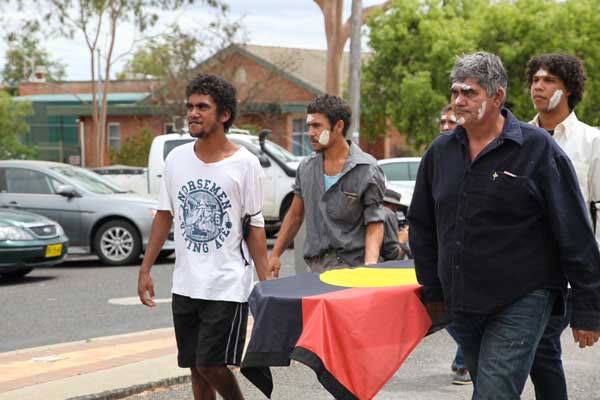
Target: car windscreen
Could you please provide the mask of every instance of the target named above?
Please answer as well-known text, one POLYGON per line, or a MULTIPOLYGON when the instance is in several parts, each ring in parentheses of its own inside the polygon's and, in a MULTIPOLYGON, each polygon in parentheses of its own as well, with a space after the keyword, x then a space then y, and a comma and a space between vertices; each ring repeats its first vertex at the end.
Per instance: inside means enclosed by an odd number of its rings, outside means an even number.
POLYGON ((52 170, 90 192, 98 194, 127 193, 127 192, 113 183, 108 181, 97 174, 93 172, 85 170, 86 169, 66 166, 51 167, 52 170))
POLYGON ((173 149, 179 146, 190 142, 196 140, 192 138, 188 138, 190 139, 186 139, 170 140, 165 142, 163 152, 163 161, 173 149))
MULTIPOLYGON (((279 159, 285 163, 298 161, 299 158, 287 150, 280 146, 272 142, 267 140, 265 142, 265 146, 269 152, 279 159)), ((252 141, 256 146, 260 146, 259 140, 253 138, 252 141)))

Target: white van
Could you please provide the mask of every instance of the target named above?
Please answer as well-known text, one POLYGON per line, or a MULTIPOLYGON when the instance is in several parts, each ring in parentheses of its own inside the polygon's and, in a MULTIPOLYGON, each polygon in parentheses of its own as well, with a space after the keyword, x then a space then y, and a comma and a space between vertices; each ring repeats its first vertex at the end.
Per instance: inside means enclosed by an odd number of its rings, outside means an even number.
MULTIPOLYGON (((259 137, 251 135, 249 131, 231 128, 227 134, 228 139, 235 143, 245 147, 258 158, 265 172, 264 199, 263 212, 268 232, 278 228, 290 205, 293 197, 292 186, 295 180, 295 174, 300 158, 294 155, 282 147, 266 139, 266 136, 271 132, 267 130, 261 131, 259 137)), ((194 140, 188 133, 174 133, 156 136, 152 143, 148 160, 148 181, 149 193, 154 196, 158 195, 166 156, 176 147, 194 140)))

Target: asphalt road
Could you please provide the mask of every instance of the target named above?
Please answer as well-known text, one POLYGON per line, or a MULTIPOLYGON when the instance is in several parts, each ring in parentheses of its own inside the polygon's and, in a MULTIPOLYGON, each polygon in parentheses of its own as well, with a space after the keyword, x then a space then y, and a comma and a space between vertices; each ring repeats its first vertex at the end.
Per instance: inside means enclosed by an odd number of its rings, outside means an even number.
MULTIPOLYGON (((136 291, 138 266, 108 267, 100 265, 95 258, 72 259, 57 267, 36 270, 21 280, 0 280, 0 352, 24 348, 172 326, 171 312, 169 304, 173 259, 155 265, 152 272, 156 288, 156 299, 166 299, 153 310, 138 304, 136 291)), ((400 369, 381 390, 375 399, 426 400, 436 399, 455 400, 470 399, 471 386, 455 386, 451 384, 450 364, 455 348, 451 338, 443 331, 426 338, 412 353, 400 369)), ((600 345, 583 350, 576 348, 568 330, 563 335, 564 359, 571 400, 600 400, 600 345)), ((299 363, 293 363, 290 367, 273 368, 275 387, 272 399, 328 399, 332 398, 320 385, 311 370, 299 363)), ((175 400, 192 398, 189 384, 159 389, 134 396, 129 400, 175 400)), ((238 373, 240 383, 247 399, 265 399, 263 395, 238 373)), ((288 249, 282 258, 282 277, 293 274, 293 251, 288 249)), ((529 383, 523 395, 523 399, 535 399, 529 383)))
MULTIPOLYGON (((424 339, 410 355, 401 367, 376 396, 375 400, 467 400, 471 398, 472 386, 457 386, 451 384, 450 365, 455 349, 452 339, 443 330, 424 339)), ((564 351, 563 360, 567 376, 570 400, 600 400, 600 346, 583 350, 574 345, 569 331, 565 331, 562 340, 564 351)), ((280 400, 295 400, 299 399, 322 400, 331 400, 333 397, 321 387, 312 370, 294 361, 291 366, 272 368, 275 388, 271 399, 280 400)), ((180 400, 193 398, 190 383, 157 389, 126 398, 130 400, 180 400)), ((246 400, 264 400, 265 396, 260 392, 238 372, 235 372, 246 400)), ((526 400, 535 400, 532 384, 528 382, 522 396, 526 400)))
MULTIPOLYGON (((71 258, 57 267, 36 269, 22 279, 9 280, 0 278, 0 315, 2 319, 0 326, 0 352, 66 342, 172 326, 170 294, 174 258, 170 258, 154 266, 152 272, 155 288, 155 298, 166 301, 151 309, 140 304, 137 298, 137 284, 138 264, 118 267, 102 266, 95 257, 71 258)), ((282 276, 293 274, 293 250, 287 250, 282 257, 282 276)))

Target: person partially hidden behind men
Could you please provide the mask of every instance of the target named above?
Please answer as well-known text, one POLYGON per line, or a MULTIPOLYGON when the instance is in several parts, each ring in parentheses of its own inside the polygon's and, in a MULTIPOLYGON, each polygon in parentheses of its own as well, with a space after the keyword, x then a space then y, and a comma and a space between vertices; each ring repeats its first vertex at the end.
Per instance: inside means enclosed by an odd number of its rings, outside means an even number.
POLYGON ((404 225, 400 226, 401 218, 405 223, 405 217, 400 210, 401 205, 401 194, 386 187, 383 202, 385 214, 384 227, 384 237, 381 252, 381 257, 384 261, 393 260, 401 260, 407 258, 413 259, 408 242, 408 226, 404 225))
POLYGON ((301 161, 297 170, 292 203, 285 217, 269 259, 269 267, 276 273, 280 267, 280 256, 294 238, 304 220, 306 224, 307 237, 304 247, 304 258, 312 271, 319 272, 332 268, 378 263, 384 230, 383 223, 385 214, 382 205, 385 183, 383 172, 373 157, 345 138, 350 123, 351 109, 345 101, 336 96, 322 95, 307 106, 307 122, 311 143, 315 151, 301 161))
MULTIPOLYGON (((468 385, 472 383, 472 381, 468 370, 465 364, 464 359, 457 332, 453 328, 452 323, 445 328, 457 345, 455 356, 451 364, 451 369, 453 373, 452 383, 456 385, 468 385)), ((450 104, 444 106, 441 112, 439 123, 439 128, 440 134, 450 133, 457 126, 456 115, 452 109, 452 105, 450 104)))
POLYGON ((500 59, 492 53, 480 52, 459 57, 451 73, 451 103, 459 125, 453 132, 436 137, 422 158, 409 213, 410 239, 418 281, 422 284, 422 299, 431 313, 441 313, 450 308, 453 326, 458 333, 466 364, 473 380, 473 399, 515 400, 519 399, 531 368, 537 346, 552 313, 564 313, 567 281, 571 284, 573 305, 571 321, 574 338, 581 348, 594 345, 600 336, 600 255, 577 179, 569 158, 546 131, 517 120, 503 105, 506 97, 507 75, 500 59))
MULTIPOLYGON (((538 113, 531 123, 548 131, 559 145, 569 157, 574 167, 585 203, 591 205, 600 199, 600 131, 578 120, 574 110, 583 97, 586 80, 586 75, 582 62, 576 57, 563 54, 547 54, 531 58, 527 65, 527 76, 533 105, 538 113)), ((567 386, 561 359, 561 334, 569 324, 570 312, 565 315, 551 317, 539 344, 530 374, 535 390, 537 400, 568 400, 567 386)), ((590 215, 594 225, 597 243, 600 243, 600 230, 597 226, 597 213, 590 215)), ((567 310, 570 311, 571 302, 569 300, 567 310)))

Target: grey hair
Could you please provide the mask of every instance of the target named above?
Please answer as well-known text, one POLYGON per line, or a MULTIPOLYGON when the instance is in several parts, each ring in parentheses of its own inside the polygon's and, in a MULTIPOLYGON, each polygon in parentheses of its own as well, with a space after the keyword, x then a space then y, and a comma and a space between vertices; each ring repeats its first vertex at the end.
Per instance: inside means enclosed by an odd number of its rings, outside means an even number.
POLYGON ((488 96, 491 96, 497 93, 500 87, 506 92, 507 84, 507 73, 499 57, 493 54, 486 52, 478 52, 471 54, 466 54, 458 58, 451 72, 450 77, 452 83, 463 82, 468 78, 476 78, 479 84, 486 89, 488 96))

